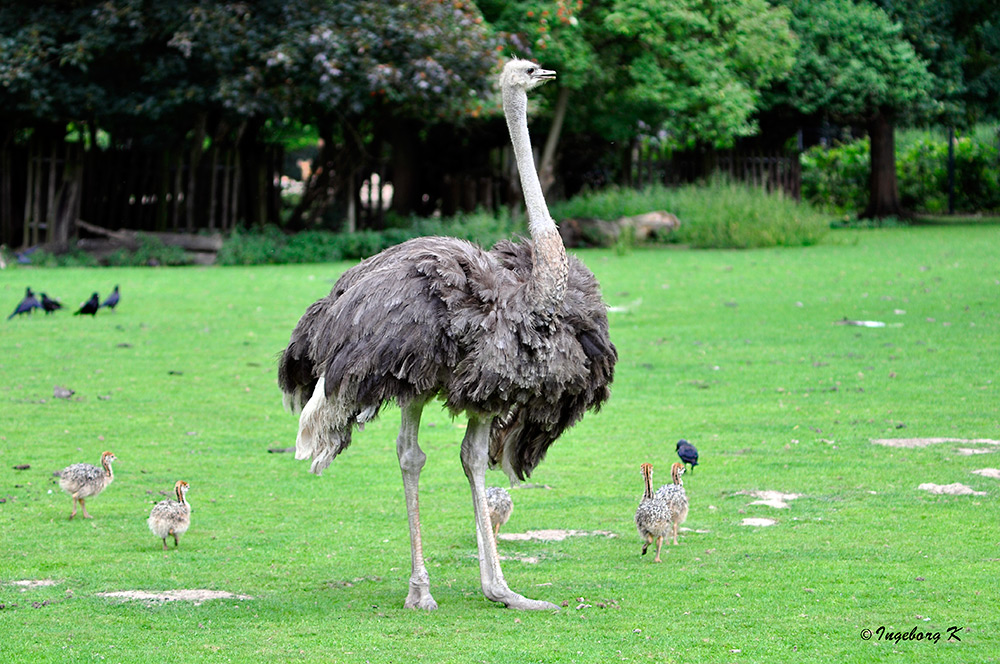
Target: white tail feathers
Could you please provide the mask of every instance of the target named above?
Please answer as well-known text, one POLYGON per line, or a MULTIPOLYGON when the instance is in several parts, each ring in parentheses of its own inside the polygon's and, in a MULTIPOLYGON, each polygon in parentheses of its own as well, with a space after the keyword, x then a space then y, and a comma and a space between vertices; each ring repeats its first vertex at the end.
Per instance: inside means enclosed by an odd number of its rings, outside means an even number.
MULTIPOLYGON (((325 378, 319 378, 312 395, 301 410, 295 455, 296 460, 312 459, 310 472, 318 475, 331 464, 334 458, 351 442, 351 419, 341 406, 340 402, 330 402, 325 393, 325 378)), ((296 394, 291 398, 294 405, 296 394)), ((359 423, 362 416, 358 416, 359 423)))
MULTIPOLYGON (((334 455, 325 446, 322 437, 325 421, 324 412, 328 407, 328 403, 325 393, 325 379, 321 377, 318 381, 311 397, 301 410, 296 445, 295 459, 302 460, 312 457, 313 461, 310 471, 319 475, 332 461, 334 455)), ((285 394, 286 408, 290 400, 293 406, 302 401, 299 394, 289 395, 285 394)))

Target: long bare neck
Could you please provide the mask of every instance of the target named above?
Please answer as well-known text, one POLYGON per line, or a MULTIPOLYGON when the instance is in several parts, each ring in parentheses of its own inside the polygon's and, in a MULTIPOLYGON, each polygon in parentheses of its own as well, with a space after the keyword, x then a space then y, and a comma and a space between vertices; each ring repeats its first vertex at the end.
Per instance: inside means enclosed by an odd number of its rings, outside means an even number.
POLYGON ((652 468, 643 467, 644 489, 643 499, 650 499, 653 497, 652 476, 652 468))
POLYGON ((177 502, 183 504, 186 502, 185 497, 185 492, 179 487, 175 487, 175 493, 177 498, 177 502))
POLYGON ((672 468, 672 472, 671 472, 673 484, 683 487, 682 477, 683 471, 683 466, 676 465, 672 468))
POLYGON ((110 480, 113 479, 113 473, 111 461, 106 458, 102 458, 102 466, 104 470, 106 480, 110 480))
POLYGON ((530 234, 534 243, 532 277, 529 286, 529 296, 538 311, 551 312, 558 308, 564 297, 568 275, 568 259, 557 227, 549 213, 535 166, 527 123, 527 95, 523 89, 515 86, 505 86, 503 90, 503 102, 506 120, 510 134, 526 206, 530 234))

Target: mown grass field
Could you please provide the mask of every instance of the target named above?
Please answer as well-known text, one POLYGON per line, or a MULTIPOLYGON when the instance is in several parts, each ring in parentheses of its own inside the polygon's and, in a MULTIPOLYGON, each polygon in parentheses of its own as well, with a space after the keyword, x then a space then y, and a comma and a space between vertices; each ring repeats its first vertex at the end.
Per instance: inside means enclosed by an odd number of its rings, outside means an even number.
POLYGON ((491 604, 480 593, 470 498, 457 453, 463 425, 432 406, 425 412, 421 435, 428 462, 421 480, 424 542, 438 612, 402 610, 410 568, 406 516, 394 446, 397 413, 388 408, 320 478, 291 456, 266 450, 294 445, 297 420, 282 410, 274 363, 297 319, 349 264, 232 268, 118 269, 10 269, 0 272, 0 300, 10 313, 28 285, 73 305, 121 283, 120 310, 85 319, 63 312, 0 323, 0 662, 454 662, 999 662, 1000 481, 971 471, 1000 467, 1000 445, 946 442, 913 449, 874 445, 873 438, 1000 439, 1000 225, 836 232, 814 248, 721 252, 664 249, 580 252, 603 286, 620 355, 612 401, 558 441, 530 481, 543 487, 512 490, 515 510, 503 533, 555 528, 608 533, 550 541, 500 541, 511 588, 565 606, 559 613, 516 613, 491 604), (678 547, 665 547, 663 565, 642 556, 632 517, 641 491, 640 462, 651 461, 663 483, 681 436, 699 446, 702 464, 684 479, 692 507, 678 547), (118 455, 115 483, 87 504, 95 519, 69 521, 70 502, 52 472, 79 461, 96 463, 105 448, 118 455), (144 523, 150 508, 179 478, 189 481, 194 523, 177 550, 163 551, 144 523), (98 592, 208 589, 250 596, 202 603, 120 601, 98 592), (800 495, 785 508, 751 505, 760 489, 800 495), (932 495, 917 486, 959 482, 985 495, 932 495), (886 634, 915 631, 940 640, 886 640, 886 634), (747 517, 776 519, 770 528, 740 525, 747 517), (76 390, 70 400, 52 398, 54 384, 76 390), (885 322, 884 328, 836 324, 842 320, 885 322))

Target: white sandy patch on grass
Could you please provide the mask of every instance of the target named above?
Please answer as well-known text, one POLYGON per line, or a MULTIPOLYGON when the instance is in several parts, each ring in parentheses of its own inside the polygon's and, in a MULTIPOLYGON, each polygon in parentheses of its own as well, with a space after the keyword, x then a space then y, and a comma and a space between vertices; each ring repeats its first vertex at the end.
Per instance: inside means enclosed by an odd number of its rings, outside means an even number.
POLYGON ((988 468, 973 470, 972 473, 985 477, 996 479, 1000 479, 1000 469, 988 468))
POLYGON ((970 487, 960 483, 954 483, 946 485, 940 485, 932 483, 923 483, 918 486, 919 490, 927 491, 933 494, 944 495, 986 495, 988 493, 976 491, 970 487))
POLYGON ((741 525, 745 526, 762 527, 772 526, 778 524, 777 520, 769 518, 751 517, 742 519, 741 525))
POLYGON ((612 538, 618 535, 609 531, 598 530, 596 531, 590 531, 555 529, 546 529, 544 530, 530 530, 524 533, 501 533, 497 538, 501 540, 512 541, 526 541, 530 540, 551 541, 562 541, 569 537, 586 536, 600 536, 612 538))
POLYGON ((911 438, 889 439, 872 439, 871 443, 885 446, 903 448, 921 448, 936 444, 954 443, 967 445, 974 444, 1000 445, 1000 440, 988 439, 969 439, 938 437, 932 437, 930 438, 911 438))
POLYGON ((26 579, 24 580, 16 580, 11 582, 12 585, 19 586, 21 587, 22 591, 28 589, 39 587, 53 586, 59 583, 58 581, 51 579, 26 579))
POLYGON ((748 495, 759 499, 748 504, 751 505, 762 505, 774 508, 783 509, 790 508, 788 501, 802 497, 802 494, 786 493, 770 490, 765 490, 761 491, 739 491, 737 495, 748 495))
POLYGON ((198 606, 205 601, 216 599, 228 599, 251 600, 250 596, 235 594, 224 591, 219 591, 203 589, 181 589, 177 590, 155 592, 132 590, 96 593, 98 596, 128 600, 136 600, 149 602, 162 601, 189 601, 198 606))

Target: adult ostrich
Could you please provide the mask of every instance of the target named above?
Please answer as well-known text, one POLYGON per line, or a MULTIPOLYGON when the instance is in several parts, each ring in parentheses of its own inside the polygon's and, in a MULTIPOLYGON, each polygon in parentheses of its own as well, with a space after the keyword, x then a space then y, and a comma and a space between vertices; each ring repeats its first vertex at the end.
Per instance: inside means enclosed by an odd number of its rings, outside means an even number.
POLYGON ((422 410, 428 401, 439 396, 454 416, 464 411, 469 421, 459 454, 472 491, 482 587, 487 598, 516 609, 553 609, 552 603, 529 599, 512 591, 503 577, 485 495, 485 468, 501 466, 513 481, 527 478, 560 433, 607 399, 617 353, 609 338, 607 315, 595 277, 581 262, 567 255, 544 200, 533 160, 527 125, 527 91, 556 75, 532 62, 514 59, 506 65, 500 77, 503 105, 525 196, 531 242, 501 242, 488 252, 466 241, 447 237, 422 237, 394 246, 346 271, 328 295, 309 307, 297 325, 279 362, 279 382, 287 409, 300 413, 296 459, 312 458, 311 471, 318 474, 351 442, 352 429, 374 418, 386 401, 395 401, 402 411, 397 446, 409 521, 412 568, 405 608, 436 609, 422 552, 417 483, 426 458, 416 439, 422 410))

